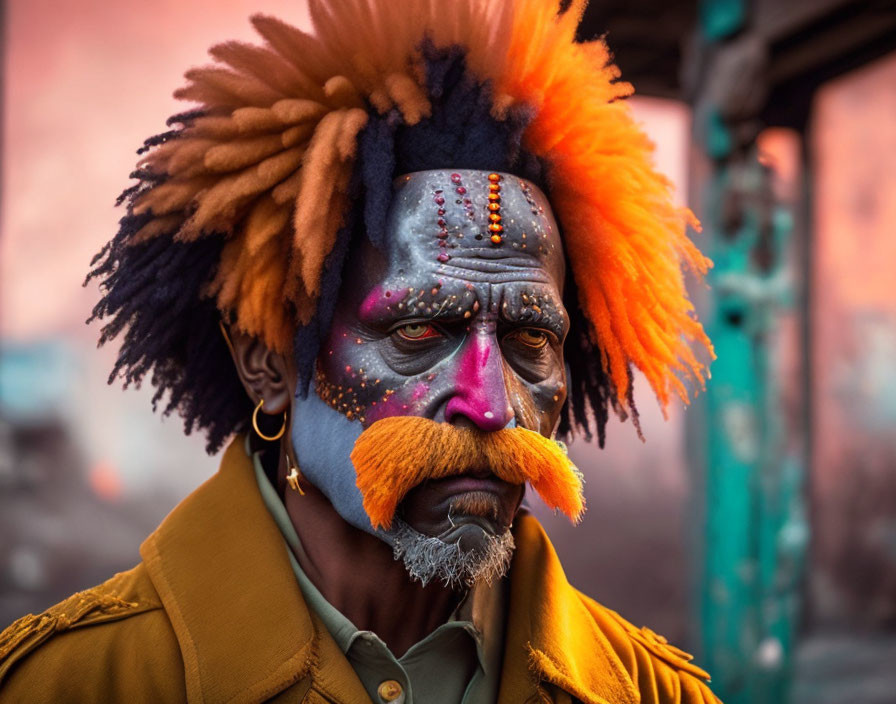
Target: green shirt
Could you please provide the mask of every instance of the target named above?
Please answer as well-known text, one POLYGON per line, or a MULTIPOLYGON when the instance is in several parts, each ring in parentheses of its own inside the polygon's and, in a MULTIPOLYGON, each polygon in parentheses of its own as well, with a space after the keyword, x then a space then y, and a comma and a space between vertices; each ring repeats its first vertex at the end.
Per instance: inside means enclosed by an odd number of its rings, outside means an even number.
POLYGON ((398 659, 374 632, 358 630, 346 617, 327 601, 302 570, 296 557, 304 553, 303 547, 281 499, 266 477, 260 461, 260 453, 253 453, 252 459, 261 496, 289 546, 288 555, 304 598, 321 619, 352 666, 373 702, 391 701, 395 704, 474 704, 494 702, 497 697, 503 647, 504 605, 505 601, 503 580, 493 585, 477 584, 467 595, 450 619, 412 647, 398 659), (383 683, 391 680, 397 682, 402 690, 397 697, 389 700, 381 698, 378 691, 383 683))

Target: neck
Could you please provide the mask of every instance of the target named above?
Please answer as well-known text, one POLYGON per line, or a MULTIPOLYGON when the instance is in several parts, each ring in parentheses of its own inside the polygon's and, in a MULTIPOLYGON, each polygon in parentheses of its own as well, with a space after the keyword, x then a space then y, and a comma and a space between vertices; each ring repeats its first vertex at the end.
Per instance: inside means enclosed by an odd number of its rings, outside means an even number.
MULTIPOLYGON (((458 593, 437 583, 431 583, 425 587, 410 578, 401 562, 394 559, 391 547, 378 538, 347 523, 322 493, 303 480, 304 496, 286 487, 283 501, 304 549, 304 554, 296 556, 301 568, 327 601, 337 609, 359 629, 375 632, 399 657, 449 618, 461 597, 458 593)), ((281 492, 285 484, 285 462, 279 472, 281 492)))

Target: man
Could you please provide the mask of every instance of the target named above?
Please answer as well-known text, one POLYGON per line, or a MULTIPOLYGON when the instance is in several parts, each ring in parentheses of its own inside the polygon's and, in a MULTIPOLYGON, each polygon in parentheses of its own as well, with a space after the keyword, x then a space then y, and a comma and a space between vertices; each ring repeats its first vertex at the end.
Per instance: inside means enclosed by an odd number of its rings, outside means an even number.
POLYGON ((709 346, 684 294, 681 261, 703 270, 707 263, 683 234, 688 215, 670 205, 667 182, 650 167, 650 146, 619 99, 627 93, 601 42, 572 43, 583 2, 562 13, 550 0, 429 2, 310 2, 315 34, 309 36, 270 17, 252 18, 266 45, 221 44, 210 52, 223 65, 190 71, 179 95, 200 107, 170 120, 175 129, 146 142, 119 233, 93 262, 105 294, 93 315, 108 319, 101 341, 124 334, 115 374, 136 383, 147 375, 190 430, 202 427, 213 452, 234 434, 218 474, 185 500, 141 547, 142 564, 45 612, 19 620, 0 636, 0 679, 4 701, 379 702, 715 702, 690 657, 573 590, 539 524, 520 507, 526 483, 575 522, 583 511, 580 475, 554 438, 595 422, 601 442, 608 410, 637 419, 631 400, 631 366, 640 367, 664 405, 671 390, 685 391, 674 370, 702 382, 703 370, 686 341, 709 346))

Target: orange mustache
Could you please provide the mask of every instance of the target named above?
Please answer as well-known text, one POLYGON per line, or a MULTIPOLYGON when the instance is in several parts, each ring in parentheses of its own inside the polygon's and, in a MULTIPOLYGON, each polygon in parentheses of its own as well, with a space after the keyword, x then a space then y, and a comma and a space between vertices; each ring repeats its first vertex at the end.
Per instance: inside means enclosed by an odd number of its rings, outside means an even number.
POLYGON ((581 474, 555 442, 537 433, 519 427, 486 433, 412 416, 394 416, 377 421, 364 431, 355 443, 351 458, 357 474, 357 485, 363 497, 363 505, 374 527, 390 529, 398 504, 411 489, 428 479, 439 479, 487 469, 499 478, 513 484, 529 482, 549 507, 560 510, 576 523, 585 510, 581 474))

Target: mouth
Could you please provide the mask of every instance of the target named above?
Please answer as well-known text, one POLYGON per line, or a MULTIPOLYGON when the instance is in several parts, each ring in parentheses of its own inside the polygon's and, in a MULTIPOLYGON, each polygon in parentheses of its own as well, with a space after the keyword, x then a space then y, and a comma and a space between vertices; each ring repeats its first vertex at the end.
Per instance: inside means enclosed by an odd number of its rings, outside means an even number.
POLYGON ((524 487, 501 480, 489 470, 471 472, 439 479, 428 480, 411 490, 402 503, 401 508, 403 518, 418 531, 434 536, 450 535, 456 530, 477 528, 476 533, 501 534, 510 524, 522 498, 524 487))
POLYGON ((500 495, 506 492, 507 483, 500 480, 489 472, 466 474, 429 482, 431 487, 439 493, 455 496, 466 493, 488 493, 500 495))
POLYGON ((479 474, 465 474, 428 482, 426 490, 432 499, 434 508, 447 516, 450 522, 476 518, 498 525, 504 523, 509 497, 514 491, 514 486, 487 472, 479 474))

